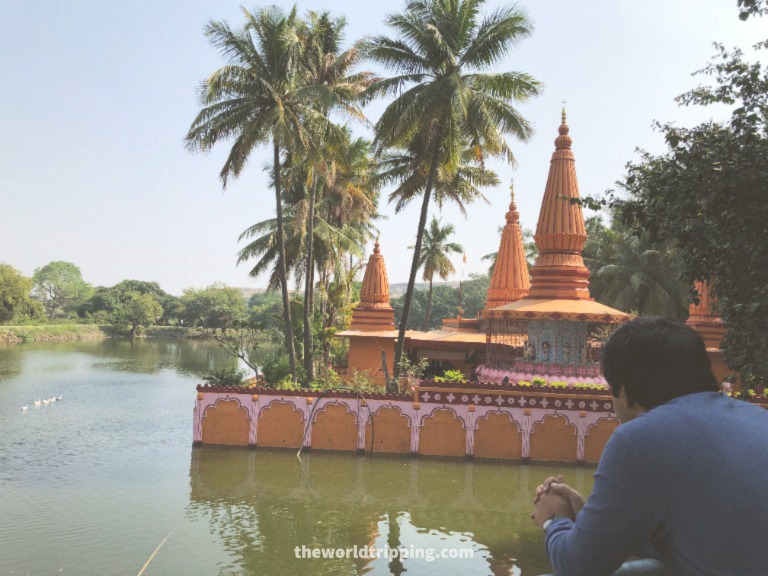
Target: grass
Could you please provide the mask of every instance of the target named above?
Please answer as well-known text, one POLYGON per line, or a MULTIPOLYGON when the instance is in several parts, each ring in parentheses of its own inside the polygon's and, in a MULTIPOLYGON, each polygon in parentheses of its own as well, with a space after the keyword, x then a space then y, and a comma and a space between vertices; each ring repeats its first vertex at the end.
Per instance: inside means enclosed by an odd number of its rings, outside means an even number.
POLYGON ((110 327, 105 325, 85 324, 52 324, 48 325, 8 326, 0 326, 0 343, 20 343, 97 339, 108 337, 110 333, 110 327))

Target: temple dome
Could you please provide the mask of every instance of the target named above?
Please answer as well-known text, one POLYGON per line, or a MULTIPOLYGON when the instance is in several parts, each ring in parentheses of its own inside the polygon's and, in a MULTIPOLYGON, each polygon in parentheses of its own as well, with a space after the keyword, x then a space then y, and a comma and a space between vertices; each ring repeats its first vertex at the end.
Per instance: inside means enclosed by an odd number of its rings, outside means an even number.
POLYGON ((519 217, 514 198, 514 188, 510 186, 511 199, 506 217, 506 223, 503 229, 499 248, 493 274, 487 294, 485 310, 508 304, 525 297, 528 293, 530 286, 530 277, 525 256, 521 227, 519 221, 519 217))
POLYGON ((539 299, 591 299, 589 291, 589 272, 584 264, 581 253, 587 237, 581 205, 568 199, 580 199, 575 167, 575 160, 571 147, 572 141, 563 109, 562 119, 551 162, 540 213, 534 238, 539 252, 537 260, 531 272, 532 281, 528 297, 539 299))
POLYGON ((380 245, 377 238, 373 253, 370 257, 365 272, 361 289, 360 303, 354 308, 351 329, 356 330, 371 331, 394 330, 394 311, 390 304, 390 298, 389 287, 385 263, 380 251, 380 245))

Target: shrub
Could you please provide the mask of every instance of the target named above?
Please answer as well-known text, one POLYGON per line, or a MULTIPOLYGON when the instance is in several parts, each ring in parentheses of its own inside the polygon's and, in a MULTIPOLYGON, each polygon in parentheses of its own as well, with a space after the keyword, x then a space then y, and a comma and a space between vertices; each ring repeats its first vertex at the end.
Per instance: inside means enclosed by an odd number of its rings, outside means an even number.
POLYGON ((349 379, 349 384, 352 388, 361 392, 382 392, 384 391, 381 386, 376 385, 369 371, 359 371, 353 368, 352 373, 349 379))
POLYGON ((287 377, 290 379, 291 374, 290 367, 290 363, 288 355, 284 353, 276 353, 270 355, 264 360, 264 364, 261 368, 268 386, 280 387, 277 384, 287 377))
POLYGON ((244 381, 248 373, 244 370, 233 367, 232 368, 216 369, 203 378, 209 385, 216 386, 241 386, 246 385, 244 381))
POLYGON ((563 389, 568 388, 568 383, 564 381, 552 381, 548 383, 551 388, 558 388, 563 389))
POLYGON ((467 382, 467 381, 463 373, 459 370, 448 370, 444 372, 443 377, 436 377, 435 380, 437 382, 443 382, 460 383, 462 384, 467 382))
POLYGON ((544 387, 542 386, 547 386, 547 380, 543 378, 539 377, 534 377, 532 381, 533 385, 535 386, 544 387))
POLYGON ((518 381, 517 385, 523 387, 530 387, 532 386, 532 382, 531 381, 521 380, 519 381, 518 381))

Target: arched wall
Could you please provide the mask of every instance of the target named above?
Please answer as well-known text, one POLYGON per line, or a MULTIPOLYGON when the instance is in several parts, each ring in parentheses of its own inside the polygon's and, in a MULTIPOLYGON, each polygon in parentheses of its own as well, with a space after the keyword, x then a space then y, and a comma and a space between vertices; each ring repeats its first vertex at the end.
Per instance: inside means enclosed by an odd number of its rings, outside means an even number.
POLYGON ((251 422, 248 409, 241 406, 240 401, 234 398, 228 399, 218 399, 213 405, 207 407, 203 414, 202 441, 207 444, 230 445, 247 445, 249 441, 251 422))

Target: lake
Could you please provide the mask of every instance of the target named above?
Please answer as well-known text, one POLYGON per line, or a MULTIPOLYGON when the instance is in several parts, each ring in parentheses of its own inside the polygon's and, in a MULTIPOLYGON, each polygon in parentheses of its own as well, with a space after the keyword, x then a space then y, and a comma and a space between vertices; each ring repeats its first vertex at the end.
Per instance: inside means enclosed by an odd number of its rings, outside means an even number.
POLYGON ((548 475, 563 471, 571 484, 587 494, 592 486, 592 469, 427 459, 409 459, 334 453, 257 450, 192 445, 192 414, 196 386, 210 370, 236 364, 224 351, 204 342, 150 340, 108 340, 93 342, 0 346, 0 575, 187 575, 396 574, 535 575, 549 571, 542 535, 529 518, 533 489, 548 475), (297 558, 296 549, 307 556, 319 548, 402 548, 419 558, 297 558), (62 401, 34 408, 32 401, 62 395, 62 401), (460 553, 470 558, 426 558, 460 553))

